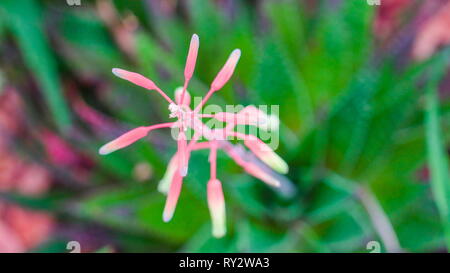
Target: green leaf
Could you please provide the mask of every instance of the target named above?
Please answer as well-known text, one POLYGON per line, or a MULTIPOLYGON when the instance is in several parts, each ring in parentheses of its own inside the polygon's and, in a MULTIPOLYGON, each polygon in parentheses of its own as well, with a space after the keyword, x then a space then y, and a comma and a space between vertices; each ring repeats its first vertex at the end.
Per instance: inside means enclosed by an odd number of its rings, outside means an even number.
POLYGON ((165 196, 159 193, 153 192, 142 186, 130 186, 126 189, 120 189, 97 194, 80 202, 75 206, 79 216, 119 230, 126 231, 130 233, 141 234, 165 240, 169 242, 178 243, 186 240, 199 230, 209 218, 208 210, 204 203, 200 202, 184 187, 179 199, 175 213, 174 218, 168 223, 163 222, 162 217, 165 201, 165 196))
MULTIPOLYGON (((430 69, 430 79, 426 89, 425 129, 426 129, 428 157, 428 161, 431 172, 431 185, 434 198, 440 214, 445 233, 447 248, 450 252, 450 181, 448 160, 443 140, 439 119, 439 107, 437 93, 439 80, 441 79, 443 68, 447 66, 447 62, 442 62, 430 69)), ((448 60, 448 54, 445 54, 443 59, 448 60)))
POLYGON ((261 49, 259 61, 256 67, 253 86, 252 86, 264 103, 268 105, 285 105, 288 107, 280 107, 280 119, 290 128, 294 130, 298 130, 303 127, 307 127, 311 114, 309 106, 309 99, 305 99, 307 96, 306 91, 301 83, 298 72, 278 44, 272 39, 268 38, 263 41, 263 45, 261 49))
POLYGON ((208 224, 206 224, 194 235, 190 238, 187 242, 180 250, 182 252, 208 253, 226 253, 237 252, 236 247, 234 241, 228 235, 224 237, 219 239, 215 238, 211 235, 211 226, 208 224))
POLYGON ((349 211, 343 212, 339 214, 334 218, 332 220, 328 221, 323 224, 323 234, 319 234, 324 243, 328 244, 329 247, 335 251, 340 252, 344 251, 355 250, 359 248, 363 245, 365 236, 367 235, 367 229, 359 223, 360 221, 355 217, 355 213, 356 207, 352 207, 349 211))
POLYGON ((426 252, 443 247, 445 244, 444 236, 442 232, 442 227, 437 220, 439 216, 434 204, 433 201, 422 195, 422 197, 407 208, 399 215, 395 218, 394 222, 399 240, 402 247, 410 251, 419 252, 426 252), (420 233, 420 237, 416 235, 420 233))
POLYGON ((300 56, 302 56, 305 49, 304 25, 305 15, 298 2, 290 0, 291 1, 268 2, 264 2, 264 7, 273 25, 276 38, 285 48, 292 60, 296 65, 300 65, 300 56))
POLYGON ((7 23, 19 45, 25 62, 36 78, 43 93, 46 99, 52 115, 60 129, 67 129, 71 125, 71 120, 68 108, 64 98, 62 88, 59 81, 56 63, 53 55, 47 41, 41 24, 42 16, 40 8, 35 0, 13 1, 15 0, 5 0, 0 2, 0 11, 7 19, 7 23))
POLYGON ((354 185, 347 185, 347 181, 335 175, 330 176, 325 178, 324 182, 318 185, 313 192, 315 198, 308 203, 308 208, 306 212, 306 216, 311 223, 316 223, 325 221, 330 219, 354 206, 356 204, 351 195, 354 193, 354 185))
POLYGON ((238 222, 237 235, 238 235, 237 242, 238 252, 289 252, 294 251, 294 247, 299 239, 297 234, 287 230, 279 230, 248 221, 244 220, 238 222))
POLYGON ((58 28, 61 36, 64 40, 70 54, 67 54, 67 62, 71 69, 79 70, 79 73, 86 74, 91 73, 95 75, 100 74, 110 74, 111 68, 121 63, 121 57, 114 41, 101 21, 94 12, 69 12, 69 10, 63 13, 60 24, 58 28), (81 28, 84 31, 74 31, 81 28))

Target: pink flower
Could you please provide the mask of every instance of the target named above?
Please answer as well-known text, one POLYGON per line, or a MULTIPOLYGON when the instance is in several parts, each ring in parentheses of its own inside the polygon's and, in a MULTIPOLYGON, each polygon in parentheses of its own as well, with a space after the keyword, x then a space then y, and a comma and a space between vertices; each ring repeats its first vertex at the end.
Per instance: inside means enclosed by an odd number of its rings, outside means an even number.
POLYGON ((450 43, 450 33, 449 29, 450 25, 450 2, 442 6, 440 10, 430 18, 420 27, 417 35, 414 42, 412 52, 413 57, 417 60, 421 61, 426 59, 433 55, 439 47, 449 45, 450 43))
POLYGON ((280 181, 267 166, 281 173, 287 173, 288 166, 269 146, 255 136, 234 132, 235 125, 254 125, 266 130, 278 126, 279 121, 276 117, 270 116, 253 106, 248 106, 238 113, 231 113, 223 112, 212 115, 201 114, 200 110, 212 94, 220 90, 231 78, 241 54, 240 49, 235 49, 230 55, 227 61, 213 81, 207 94, 193 110, 189 107, 191 99, 187 89, 188 84, 194 72, 199 45, 199 38, 195 33, 191 40, 184 73, 185 79, 184 85, 175 91, 175 102, 168 96, 152 81, 139 74, 115 68, 112 72, 117 76, 147 89, 156 91, 162 95, 169 103, 170 118, 176 118, 175 122, 139 127, 128 132, 100 148, 99 153, 104 155, 123 148, 144 137, 154 129, 165 128, 177 128, 178 132, 177 143, 178 148, 176 153, 169 162, 166 172, 158 186, 158 190, 167 195, 163 216, 165 222, 170 221, 173 216, 181 190, 183 182, 183 177, 187 175, 190 155, 192 151, 202 149, 210 149, 210 179, 207 185, 207 195, 208 205, 212 221, 212 235, 219 238, 226 234, 226 223, 225 204, 221 182, 216 178, 217 150, 222 149, 239 165, 248 173, 272 186, 280 186, 280 181), (236 137, 240 139, 244 139, 244 143, 256 157, 251 157, 242 152, 242 146, 231 144, 226 137, 236 137), (212 118, 227 123, 223 129, 211 129, 202 122, 202 118, 212 118), (188 141, 186 133, 189 128, 195 133, 188 141), (202 137, 207 140, 199 142, 202 137))

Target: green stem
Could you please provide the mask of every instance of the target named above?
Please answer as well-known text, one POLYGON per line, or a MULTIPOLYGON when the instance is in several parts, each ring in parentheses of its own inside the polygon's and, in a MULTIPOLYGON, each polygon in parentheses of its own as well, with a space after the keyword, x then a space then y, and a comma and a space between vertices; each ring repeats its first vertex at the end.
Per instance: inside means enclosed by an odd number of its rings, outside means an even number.
POLYGON ((440 216, 442 222, 447 250, 450 251, 450 182, 448 164, 442 137, 441 129, 439 123, 439 115, 437 91, 438 81, 437 79, 432 79, 426 90, 426 99, 425 120, 426 136, 428 156, 428 160, 431 176, 431 183, 432 191, 440 216))

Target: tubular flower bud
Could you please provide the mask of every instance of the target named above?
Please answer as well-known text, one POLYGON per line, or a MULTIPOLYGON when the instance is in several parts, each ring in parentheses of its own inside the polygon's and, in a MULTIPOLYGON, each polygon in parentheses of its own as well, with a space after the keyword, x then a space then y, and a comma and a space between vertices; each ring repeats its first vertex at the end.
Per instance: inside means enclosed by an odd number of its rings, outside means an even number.
POLYGON ((286 162, 280 157, 266 144, 262 141, 256 137, 248 134, 245 138, 244 143, 258 158, 269 166, 276 171, 284 174, 288 172, 288 166, 286 162))
POLYGON ((259 179, 267 184, 271 186, 278 187, 280 186, 280 182, 274 177, 264 171, 259 167, 255 164, 248 162, 243 166, 245 171, 251 175, 259 179))
POLYGON ((268 131, 278 129, 279 125, 279 120, 277 116, 273 115, 268 115, 264 112, 252 105, 246 107, 242 110, 236 114, 227 112, 220 112, 216 113, 213 117, 218 120, 223 122, 232 123, 238 125, 252 125, 268 131))
POLYGON ((241 54, 241 52, 239 49, 235 49, 230 55, 227 61, 223 67, 219 72, 214 80, 211 85, 211 90, 217 91, 218 90, 222 88, 228 81, 232 75, 239 59, 241 54))
POLYGON ((155 90, 166 99, 169 103, 173 103, 173 102, 161 89, 157 87, 155 83, 149 79, 139 74, 134 72, 130 72, 122 69, 117 68, 113 68, 112 73, 118 77, 129 81, 136 85, 140 86, 149 90, 155 90))
POLYGON ((153 81, 145 77, 140 74, 134 72, 130 72, 122 69, 117 68, 113 68, 112 71, 113 74, 118 77, 124 79, 144 88, 151 90, 156 90, 157 88, 153 81))
POLYGON ((104 155, 108 154, 117 150, 125 147, 131 144, 144 137, 152 130, 160 128, 164 128, 169 127, 173 125, 173 123, 161 123, 163 124, 158 124, 146 127, 140 127, 133 129, 114 140, 102 146, 99 150, 99 154, 104 155))
POLYGON ((222 187, 221 183, 218 179, 214 179, 209 181, 207 185, 207 189, 208 205, 212 222, 212 233, 214 237, 219 238, 223 237, 226 232, 226 220, 225 205, 222 187))
POLYGON ((187 58, 186 63, 184 74, 186 80, 188 80, 192 77, 195 67, 197 57, 198 53, 199 43, 199 38, 197 34, 193 34, 192 38, 191 39, 189 50, 187 58))
POLYGON ((173 177, 168 194, 166 201, 164 210, 163 215, 163 221, 166 222, 170 221, 172 218, 178 201, 181 190, 182 184, 182 177, 179 173, 179 171, 176 171, 173 177))
POLYGON ((123 148, 131 144, 144 137, 148 134, 149 129, 146 127, 138 127, 124 134, 112 141, 102 146, 99 150, 99 154, 104 155, 111 153, 115 151, 123 148))
POLYGON ((237 114, 238 120, 241 122, 237 124, 247 124, 256 126, 264 130, 277 130, 279 126, 279 120, 277 116, 273 115, 269 115, 252 105, 246 107, 237 114))

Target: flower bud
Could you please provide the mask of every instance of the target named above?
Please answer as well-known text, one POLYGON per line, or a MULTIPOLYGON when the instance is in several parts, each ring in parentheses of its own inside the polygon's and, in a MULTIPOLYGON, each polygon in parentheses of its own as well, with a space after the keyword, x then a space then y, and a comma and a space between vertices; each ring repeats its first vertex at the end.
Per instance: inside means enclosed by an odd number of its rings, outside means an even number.
POLYGON ((123 148, 127 146, 144 137, 148 134, 149 128, 147 127, 138 127, 122 135, 116 139, 102 146, 99 150, 99 154, 104 155, 108 154, 115 151, 123 148))
POLYGON ((166 201, 164 210, 163 215, 163 221, 165 222, 169 222, 172 218, 178 201, 181 190, 182 184, 182 176, 178 173, 180 172, 176 171, 173 177, 168 194, 166 201))
POLYGON ((211 90, 212 90, 216 91, 220 89, 225 85, 232 75, 239 59, 241 54, 241 52, 239 49, 235 49, 230 55, 227 61, 223 67, 219 72, 214 80, 211 85, 211 90))
POLYGON ((276 171, 284 174, 288 172, 288 166, 286 162, 280 157, 266 144, 262 141, 256 137, 252 135, 247 135, 244 141, 244 143, 258 158, 269 166, 276 171))
POLYGON ((150 90, 154 90, 158 88, 157 87, 154 83, 154 82, 147 78, 137 73, 128 71, 121 69, 117 68, 113 68, 115 69, 112 69, 112 73, 118 77, 129 81, 137 85, 150 90))
POLYGON ((191 39, 189 50, 187 58, 186 63, 184 74, 186 80, 188 80, 192 77, 195 67, 198 52, 199 44, 199 38, 197 34, 193 34, 192 38, 191 39))
POLYGON ((224 236, 226 232, 226 218, 225 205, 222 187, 221 183, 218 179, 214 179, 209 181, 207 185, 207 189, 208 205, 212 222, 212 232, 214 237, 219 238, 224 236))

